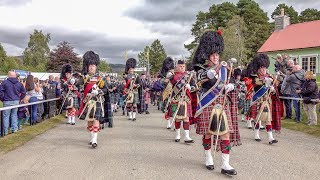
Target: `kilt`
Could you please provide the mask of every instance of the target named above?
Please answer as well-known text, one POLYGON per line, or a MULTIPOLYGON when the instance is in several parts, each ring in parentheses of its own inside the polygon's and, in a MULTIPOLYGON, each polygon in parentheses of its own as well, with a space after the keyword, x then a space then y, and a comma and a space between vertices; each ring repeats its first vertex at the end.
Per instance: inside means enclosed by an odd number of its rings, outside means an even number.
POLYGON ((104 107, 104 116, 103 120, 105 120, 102 122, 106 123, 108 122, 113 123, 113 114, 110 101, 110 95, 105 95, 104 98, 105 96, 104 107))
MULTIPOLYGON (((173 116, 177 109, 178 103, 171 103, 168 107, 168 111, 166 115, 166 117, 173 117, 173 116)), ((192 117, 192 107, 190 102, 187 102, 187 117, 192 117)))
MULTIPOLYGON (((229 129, 230 137, 230 145, 233 146, 238 146, 242 144, 240 138, 240 133, 238 127, 238 103, 237 94, 235 91, 231 91, 233 92, 229 93, 229 97, 224 107, 225 112, 228 120, 229 129)), ((208 133, 209 125, 209 119, 211 115, 212 110, 215 104, 223 104, 223 95, 222 95, 216 99, 212 104, 205 108, 204 109, 202 113, 197 117, 196 129, 196 133, 200 135, 204 135, 208 133)), ((220 151, 220 135, 218 138, 217 150, 218 151, 220 151)), ((214 135, 213 145, 215 145, 215 140, 217 137, 214 135)))
POLYGON ((101 122, 102 120, 103 122, 102 113, 102 108, 104 107, 101 107, 101 103, 100 102, 96 102, 96 106, 95 119, 101 122))
POLYGON ((126 103, 128 107, 128 105, 138 104, 139 102, 139 94, 135 92, 132 94, 134 94, 133 103, 126 103))
POLYGON ((277 95, 273 95, 271 96, 272 104, 271 110, 272 114, 272 122, 271 120, 272 125, 272 129, 276 131, 276 132, 280 132, 281 130, 281 118, 283 114, 283 103, 280 99, 275 96, 277 95))
POLYGON ((250 107, 250 105, 251 101, 249 100, 245 100, 243 110, 242 108, 242 113, 245 114, 247 113, 250 107))

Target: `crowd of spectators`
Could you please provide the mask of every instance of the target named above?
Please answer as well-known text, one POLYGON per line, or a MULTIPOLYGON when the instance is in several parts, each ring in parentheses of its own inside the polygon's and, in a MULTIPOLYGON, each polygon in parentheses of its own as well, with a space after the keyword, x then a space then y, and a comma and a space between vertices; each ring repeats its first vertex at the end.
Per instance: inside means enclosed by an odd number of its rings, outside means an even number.
POLYGON ((275 64, 275 68, 278 75, 278 81, 280 82, 278 88, 282 96, 288 97, 294 100, 286 99, 283 100, 285 109, 285 119, 294 119, 298 123, 302 122, 302 118, 301 105, 302 105, 308 118, 307 125, 317 125, 316 104, 315 99, 318 99, 318 95, 319 93, 317 84, 314 75, 313 71, 306 71, 302 69, 300 65, 296 63, 293 59, 285 54, 277 54, 277 60, 275 64), (295 113, 295 117, 293 117, 292 108, 293 107, 295 113), (300 100, 302 97, 303 101, 300 100))
MULTIPOLYGON (((4 81, 0 82, 0 100, 3 104, 3 107, 13 106, 16 105, 30 103, 40 101, 46 99, 50 99, 46 97, 60 97, 60 86, 59 77, 54 77, 50 75, 48 80, 39 80, 38 78, 34 78, 32 75, 28 75, 25 79, 21 79, 14 71, 10 71, 7 78, 4 81), (54 95, 47 94, 50 93, 49 89, 54 89, 54 95)), ((21 129, 23 126, 28 125, 33 126, 47 118, 49 115, 49 107, 51 102, 45 102, 32 105, 25 107, 14 108, 6 110, 1 111, 1 116, 2 122, 0 128, 1 136, 4 136, 10 133, 14 133, 21 129)), ((57 106, 55 102, 54 104, 55 112, 57 112, 57 106)))

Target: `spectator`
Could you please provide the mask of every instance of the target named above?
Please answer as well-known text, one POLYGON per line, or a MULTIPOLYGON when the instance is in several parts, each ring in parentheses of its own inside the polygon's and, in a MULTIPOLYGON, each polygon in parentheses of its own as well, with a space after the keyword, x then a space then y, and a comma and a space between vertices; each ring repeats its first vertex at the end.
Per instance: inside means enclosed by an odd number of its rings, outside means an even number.
MULTIPOLYGON (((303 83, 305 79, 304 78, 305 72, 301 67, 300 65, 295 65, 292 67, 292 71, 290 75, 289 73, 285 78, 281 88, 282 93, 289 97, 298 98, 300 97, 298 93, 297 94, 297 90, 300 90, 303 83)), ((295 116, 296 114, 295 121, 297 122, 301 122, 301 118, 300 101, 296 100, 287 100, 285 101, 286 109, 286 116, 287 118, 291 118, 292 112, 291 106, 291 102, 293 102, 293 106, 295 110, 295 116)))
MULTIPOLYGON (((34 77, 32 75, 28 75, 27 78, 26 83, 26 87, 27 95, 30 97, 29 102, 30 103, 36 102, 38 101, 37 94, 40 90, 38 86, 34 83, 34 77)), ((30 105, 29 108, 31 123, 31 125, 35 125, 37 122, 37 109, 38 105, 36 104, 32 105, 30 105)))
MULTIPOLYGON (((25 105, 24 107, 19 107, 18 110, 18 128, 19 130, 23 127, 21 126, 23 123, 27 125, 29 124, 29 118, 30 118, 28 109, 25 105)), ((29 102, 29 98, 30 98, 29 96, 25 96, 25 98, 21 100, 21 104, 25 104, 29 102)))
MULTIPOLYGON (((6 78, 3 82, 0 86, 0 98, 2 102, 3 100, 3 106, 6 107, 11 106, 18 105, 21 99, 23 99, 26 95, 26 91, 23 86, 18 80, 15 72, 11 71, 9 71, 7 80, 6 78)), ((18 119, 17 114, 18 108, 12 108, 14 109, 4 110, 3 113, 3 121, 4 135, 7 135, 9 126, 10 118, 11 116, 11 129, 13 133, 17 131, 18 129, 18 119)))
MULTIPOLYGON (((34 80, 35 86, 38 91, 36 91, 36 96, 38 101, 42 101, 44 99, 43 92, 43 87, 38 78, 34 78, 34 80)), ((37 104, 37 122, 43 121, 42 120, 42 116, 44 112, 44 107, 43 103, 39 103, 41 104, 37 104)))
POLYGON ((304 100, 303 101, 303 106, 306 113, 308 119, 307 124, 308 125, 317 125, 316 103, 317 102, 312 102, 311 99, 317 99, 318 97, 318 87, 312 71, 307 71, 305 74, 305 81, 302 86, 302 89, 297 91, 299 93, 301 93, 304 100))

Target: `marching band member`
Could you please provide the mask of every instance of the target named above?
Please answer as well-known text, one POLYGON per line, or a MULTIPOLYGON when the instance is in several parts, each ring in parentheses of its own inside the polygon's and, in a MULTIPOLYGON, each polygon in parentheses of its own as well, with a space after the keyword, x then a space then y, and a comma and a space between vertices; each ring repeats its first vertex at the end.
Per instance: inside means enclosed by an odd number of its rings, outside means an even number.
POLYGON ((184 141, 186 143, 194 143, 194 140, 190 138, 189 132, 190 124, 189 117, 193 117, 192 116, 191 96, 190 92, 192 88, 195 89, 195 82, 193 78, 193 74, 186 71, 185 62, 179 59, 176 68, 176 72, 170 72, 166 75, 172 85, 172 92, 170 100, 169 99, 170 104, 167 116, 171 117, 175 123, 175 130, 176 134, 175 138, 175 142, 180 142, 180 132, 181 122, 183 122, 183 126, 185 138, 184 141))
MULTIPOLYGON (((169 71, 172 75, 174 71, 174 62, 172 58, 171 57, 167 57, 164 61, 159 76, 163 79, 161 80, 165 88, 162 93, 161 96, 163 107, 161 105, 161 110, 162 108, 163 112, 167 112, 167 108, 168 110, 170 107, 170 105, 168 101, 170 101, 172 93, 172 85, 168 78, 167 80, 168 75, 169 71)), ((171 129, 171 125, 173 120, 166 113, 165 118, 167 121, 167 129, 171 129)), ((157 82, 158 87, 156 88, 159 93, 161 90, 161 83, 157 82)), ((158 106, 160 106, 159 104, 158 106)))
POLYGON ((213 142, 216 151, 220 150, 222 153, 222 160, 221 173, 228 175, 236 175, 237 173, 235 169, 229 164, 230 155, 229 154, 231 147, 241 145, 240 136, 238 128, 237 95, 235 90, 234 92, 234 85, 230 79, 231 75, 228 71, 228 67, 225 61, 220 62, 220 55, 224 49, 224 43, 221 30, 215 31, 211 30, 204 33, 200 39, 200 42, 193 59, 194 68, 197 73, 198 86, 201 86, 199 94, 199 101, 195 117, 197 117, 197 122, 196 133, 203 136, 203 142, 202 144, 205 151, 205 165, 208 170, 213 170, 214 168, 213 158, 211 152, 212 135, 214 135, 213 142))
POLYGON ((85 119, 88 123, 87 129, 91 132, 91 138, 89 143, 93 148, 97 148, 97 139, 98 133, 100 129, 100 123, 103 124, 104 120, 103 116, 104 116, 103 102, 104 104, 103 95, 107 90, 103 78, 98 72, 98 66, 100 62, 99 56, 92 51, 87 51, 83 56, 83 68, 82 73, 84 76, 84 87, 83 98, 79 112, 80 112, 80 119, 82 114, 85 114, 85 119))
MULTIPOLYGON (((271 99, 272 96, 278 96, 276 90, 273 85, 274 85, 272 77, 267 73, 267 69, 270 63, 268 56, 265 54, 257 54, 249 64, 247 68, 247 77, 251 79, 250 81, 254 91, 252 98, 250 110, 250 114, 251 118, 255 120, 254 127, 254 137, 256 141, 261 141, 259 134, 260 125, 261 121, 266 123, 266 129, 268 136, 268 140, 269 144, 273 144, 279 142, 273 138, 272 125, 272 121, 273 117, 271 99)), ((274 120, 277 120, 275 116, 274 115, 274 120)), ((280 121, 279 117, 278 121, 280 121)), ((276 111, 273 112, 277 113, 276 111)))
POLYGON ((126 62, 125 73, 127 74, 126 79, 126 84, 125 88, 124 93, 126 96, 126 105, 129 116, 129 120, 135 121, 136 120, 137 104, 139 102, 139 98, 138 89, 140 86, 140 79, 137 74, 134 73, 134 70, 136 66, 136 59, 132 58, 129 58, 126 62))
MULTIPOLYGON (((79 107, 78 98, 80 97, 80 93, 78 91, 76 84, 78 81, 73 75, 72 77, 72 66, 68 64, 64 64, 66 65, 63 65, 61 75, 60 74, 61 81, 60 79, 61 84, 62 94, 64 98, 63 102, 65 103, 62 105, 66 105, 67 114, 68 122, 66 123, 73 125, 75 125, 75 122, 76 112, 79 107)), ((60 107, 63 108, 65 107, 60 107)))

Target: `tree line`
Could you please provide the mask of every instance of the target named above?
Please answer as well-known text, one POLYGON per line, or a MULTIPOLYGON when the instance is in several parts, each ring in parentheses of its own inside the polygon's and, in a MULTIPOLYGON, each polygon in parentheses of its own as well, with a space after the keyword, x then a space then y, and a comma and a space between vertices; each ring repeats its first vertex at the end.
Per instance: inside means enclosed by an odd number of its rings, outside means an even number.
MULTIPOLYGON (((0 73, 5 74, 9 71, 15 69, 19 69, 34 72, 60 72, 63 65, 67 63, 73 66, 74 71, 81 72, 82 68, 82 58, 78 54, 74 52, 74 47, 72 47, 70 43, 64 41, 58 44, 56 48, 50 51, 49 44, 51 38, 50 34, 46 34, 39 30, 34 30, 33 34, 30 34, 29 40, 28 44, 23 53, 22 59, 20 58, 7 56, 5 51, 3 47, 0 42, 0 61, 2 65, 0 68, 0 73)), ((106 60, 100 60, 99 70, 102 72, 113 72, 106 60)))
MULTIPOLYGON (((223 54, 223 59, 227 59, 234 57, 238 59, 242 65, 245 65, 253 56, 263 44, 273 31, 274 29, 274 22, 270 22, 267 13, 262 9, 260 7, 258 3, 252 0, 239 0, 238 3, 234 4, 230 2, 226 2, 219 4, 214 4, 210 6, 209 11, 205 12, 200 11, 196 16, 196 20, 192 26, 191 33, 194 37, 194 41, 189 44, 185 44, 185 47, 193 54, 196 48, 200 38, 203 32, 209 29, 213 29, 215 30, 220 29, 223 31, 223 35, 225 42, 225 50, 223 54)), ((291 24, 299 23, 316 20, 320 20, 320 11, 316 9, 308 8, 302 11, 300 14, 291 6, 281 3, 276 8, 271 15, 274 20, 274 16, 280 15, 281 8, 284 8, 286 15, 290 17, 291 24)))

